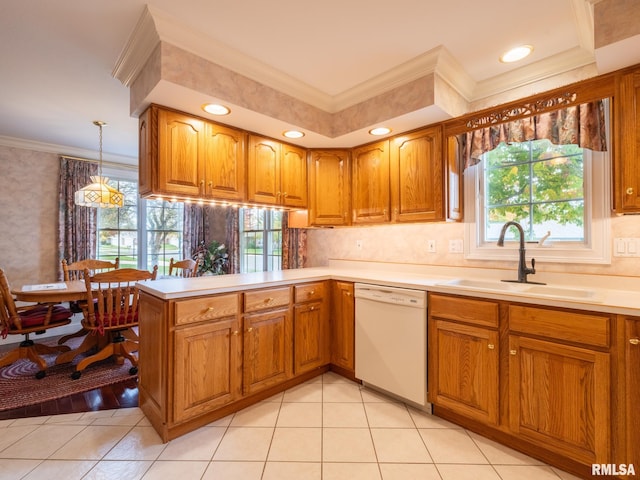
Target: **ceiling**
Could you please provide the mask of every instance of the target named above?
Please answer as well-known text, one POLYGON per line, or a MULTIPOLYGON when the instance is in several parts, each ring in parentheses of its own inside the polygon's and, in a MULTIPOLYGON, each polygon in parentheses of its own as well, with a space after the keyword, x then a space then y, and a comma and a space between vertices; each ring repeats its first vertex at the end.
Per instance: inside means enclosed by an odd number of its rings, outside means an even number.
MULTIPOLYGON (((383 91, 385 78, 429 52, 442 49, 457 73, 452 81, 468 103, 514 88, 533 78, 531 71, 570 70, 594 63, 592 0, 538 0, 533 8, 523 9, 520 0, 487 0, 479 3, 462 0, 397 0, 387 3, 362 0, 276 0, 269 2, 253 0, 107 0, 33 0, 3 2, 0 20, 1 85, 0 92, 0 144, 95 158, 99 136, 93 120, 104 120, 104 158, 129 163, 137 163, 137 119, 131 115, 129 88, 116 77, 116 66, 131 44, 132 35, 145 12, 181 27, 182 37, 164 38, 160 27, 158 36, 198 55, 205 55, 213 44, 229 58, 243 59, 225 65, 276 89, 289 84, 299 100, 312 104, 312 98, 321 99, 328 105, 377 81, 383 91), (534 45, 533 55, 518 64, 503 64, 497 60, 502 51, 520 44, 534 45), (274 87, 275 76, 287 81, 274 87), (260 78, 261 72, 269 72, 269 78, 260 78)), ((281 131, 282 121, 260 112, 232 106, 232 115, 217 120, 270 135, 272 131, 281 131)), ((207 95, 184 88, 156 90, 150 100, 180 109, 186 102, 201 101, 207 95)), ((311 133, 297 143, 304 146, 339 146, 344 140, 311 133)), ((393 129, 401 131, 427 124, 430 118, 413 111, 393 129)), ((349 142, 363 141, 354 135, 349 142)), ((223 61, 209 56, 209 62, 223 61)))

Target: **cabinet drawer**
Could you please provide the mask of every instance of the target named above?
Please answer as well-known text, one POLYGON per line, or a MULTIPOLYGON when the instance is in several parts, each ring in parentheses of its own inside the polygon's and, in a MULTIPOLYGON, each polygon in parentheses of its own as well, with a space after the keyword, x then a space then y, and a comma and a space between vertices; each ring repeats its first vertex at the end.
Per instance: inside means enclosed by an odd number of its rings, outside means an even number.
POLYGON ((283 287, 265 290, 245 292, 244 297, 244 311, 245 313, 263 310, 288 305, 290 301, 290 287, 283 287))
POLYGON ((324 297, 324 290, 325 286, 324 282, 309 283, 311 284, 298 285, 294 286, 294 293, 295 303, 298 303, 315 300, 322 300, 324 297))
POLYGON ((606 347, 610 346, 610 317, 605 315, 589 314, 515 305, 509 305, 509 330, 555 339, 581 343, 595 346, 606 347))
POLYGON ((175 324, 179 325, 227 317, 237 315, 239 308, 238 298, 237 294, 224 295, 200 298, 196 299, 181 301, 175 303, 175 324))
POLYGON ((431 316, 446 319, 459 321, 473 324, 494 327, 498 327, 499 319, 499 308, 498 303, 488 301, 440 295, 436 294, 430 294, 428 304, 429 311, 431 316))

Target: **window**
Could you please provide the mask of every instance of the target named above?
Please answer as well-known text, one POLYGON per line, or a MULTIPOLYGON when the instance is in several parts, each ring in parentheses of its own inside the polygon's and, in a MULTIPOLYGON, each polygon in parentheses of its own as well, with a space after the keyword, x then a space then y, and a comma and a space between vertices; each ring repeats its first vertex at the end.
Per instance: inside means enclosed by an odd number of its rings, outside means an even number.
POLYGON ((167 274, 171 256, 177 259, 183 258, 183 226, 183 207, 181 203, 156 200, 138 199, 137 181, 123 180, 109 180, 110 184, 125 194, 125 205, 118 209, 98 209, 98 238, 97 255, 99 259, 112 260, 119 257, 121 268, 137 268, 151 270, 154 265, 158 265, 158 275, 167 274))
POLYGON ((112 261, 116 258, 120 258, 120 268, 138 268, 139 251, 138 246, 138 200, 137 183, 128 181, 110 180, 109 184, 120 191, 125 195, 124 207, 108 209, 99 208, 97 230, 98 237, 97 248, 97 258, 112 261))
POLYGON ((240 251, 240 273, 245 273, 261 271, 274 271, 282 269, 282 220, 283 212, 263 209, 241 209, 239 221, 240 251))
POLYGON ((538 261, 592 263, 610 263, 609 230, 609 156, 607 152, 595 152, 572 145, 553 146, 548 140, 536 140, 521 143, 501 144, 495 149, 484 154, 480 163, 465 170, 465 215, 468 220, 465 224, 465 257, 469 259, 510 259, 515 255, 511 248, 517 248, 517 235, 513 229, 507 232, 505 248, 496 247, 502 225, 511 219, 521 224, 525 232, 525 241, 529 242, 528 253, 538 261), (548 233, 548 237, 542 244, 537 245, 548 233))
POLYGON ((535 140, 522 143, 506 144, 502 143, 495 149, 483 155, 481 174, 482 206, 483 241, 497 241, 503 224, 508 221, 516 221, 523 227, 526 241, 538 241, 552 233, 554 241, 568 241, 583 242, 585 238, 585 209, 584 198, 585 192, 583 150, 575 145, 554 146, 549 140, 535 140))

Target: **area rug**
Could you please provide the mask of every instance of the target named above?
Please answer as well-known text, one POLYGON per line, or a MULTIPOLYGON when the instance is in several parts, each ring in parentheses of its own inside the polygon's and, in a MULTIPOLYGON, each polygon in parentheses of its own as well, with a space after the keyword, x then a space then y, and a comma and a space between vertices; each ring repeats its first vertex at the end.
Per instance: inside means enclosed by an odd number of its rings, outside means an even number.
MULTIPOLYGON (((77 363, 85 357, 81 355, 76 357, 73 362, 61 365, 55 365, 55 355, 43 355, 48 365, 46 376, 39 380, 35 378, 38 368, 35 364, 27 360, 21 359, 8 366, 0 368, 0 411, 28 406, 99 388, 103 386, 138 377, 129 373, 132 364, 126 359, 122 365, 117 365, 113 357, 93 364, 86 368, 78 380, 70 379, 77 363)), ((76 348, 82 339, 72 339, 66 343, 72 348, 76 348)), ((55 340, 44 341, 40 343, 55 345, 55 340)))

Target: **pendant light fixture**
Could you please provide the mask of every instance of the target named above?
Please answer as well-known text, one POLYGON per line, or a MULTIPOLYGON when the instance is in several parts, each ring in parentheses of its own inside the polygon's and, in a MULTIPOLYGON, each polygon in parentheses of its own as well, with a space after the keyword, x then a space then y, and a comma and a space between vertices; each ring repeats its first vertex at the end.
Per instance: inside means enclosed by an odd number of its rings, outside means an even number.
POLYGON ((123 206, 124 202, 124 194, 115 189, 107 184, 108 178, 102 176, 102 128, 107 124, 102 121, 94 121, 93 124, 99 127, 99 175, 90 177, 92 183, 81 189, 75 192, 75 205, 99 208, 118 208, 123 206))

